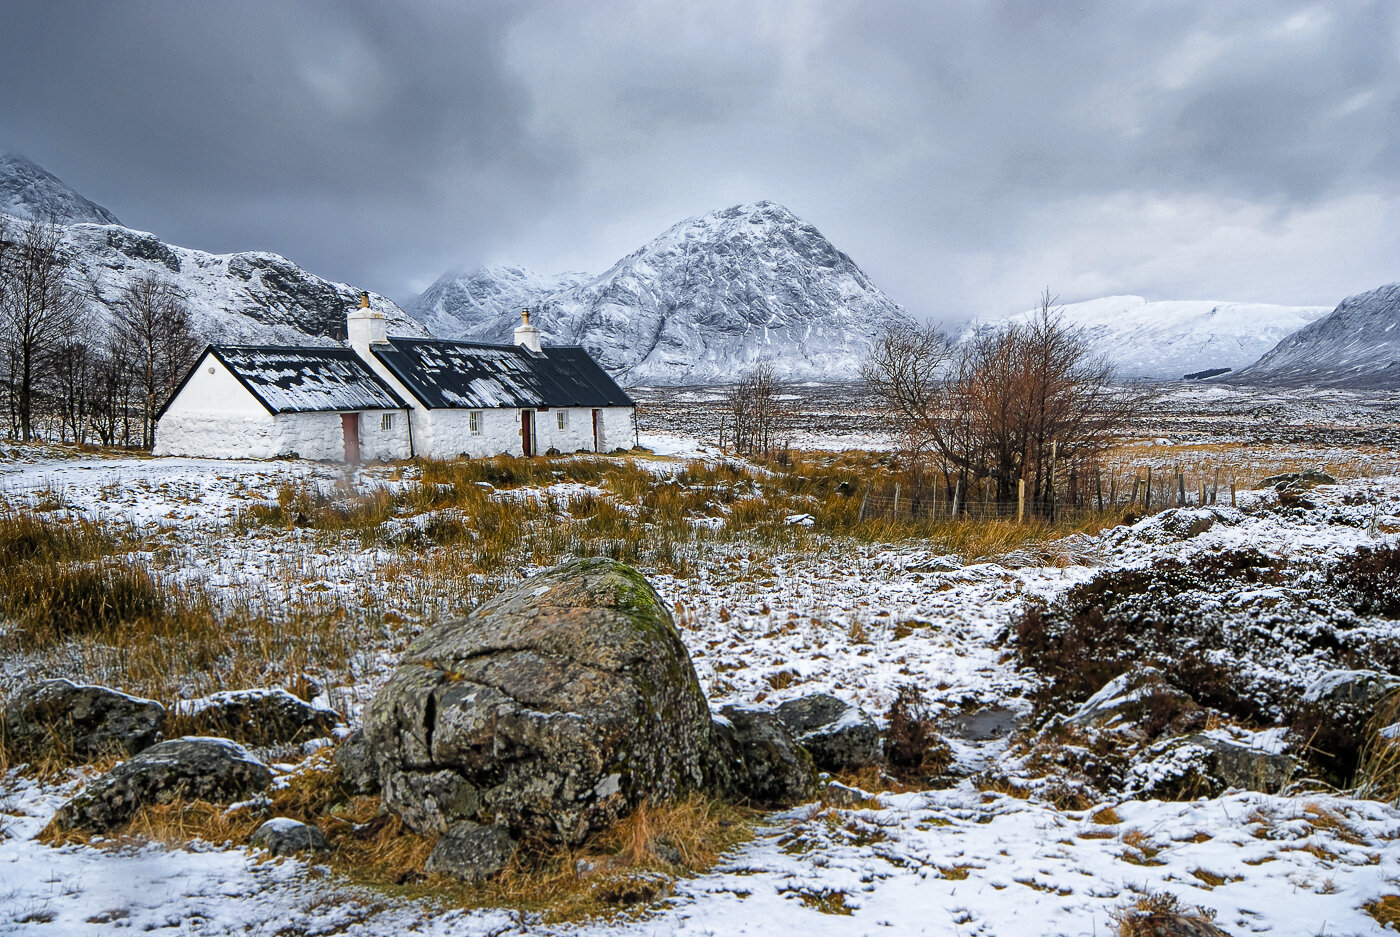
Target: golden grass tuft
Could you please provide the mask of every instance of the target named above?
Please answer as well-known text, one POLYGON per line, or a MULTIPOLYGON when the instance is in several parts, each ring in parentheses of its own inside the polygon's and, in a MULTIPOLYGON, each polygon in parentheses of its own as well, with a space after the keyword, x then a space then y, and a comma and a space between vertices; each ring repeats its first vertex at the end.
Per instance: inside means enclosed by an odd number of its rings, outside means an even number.
POLYGON ((1213 923, 1213 911, 1198 907, 1193 909, 1185 906, 1171 893, 1150 893, 1137 898, 1115 912, 1112 919, 1119 937, 1156 937, 1163 933, 1182 933, 1181 921, 1193 926, 1192 932, 1204 936, 1221 933, 1213 923))
POLYGON ((1384 895, 1362 906, 1362 909, 1382 927, 1400 931, 1400 895, 1384 895))

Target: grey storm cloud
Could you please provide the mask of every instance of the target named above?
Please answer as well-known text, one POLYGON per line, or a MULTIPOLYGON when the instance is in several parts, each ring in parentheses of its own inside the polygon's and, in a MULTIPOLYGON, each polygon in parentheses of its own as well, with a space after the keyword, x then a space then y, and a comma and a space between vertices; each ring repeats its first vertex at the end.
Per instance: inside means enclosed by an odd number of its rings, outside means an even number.
POLYGON ((408 299, 445 269, 496 261, 595 272, 681 218, 737 202, 771 197, 812 221, 912 312, 947 320, 1026 307, 1047 283, 1068 301, 1110 293, 1322 304, 1400 277, 1395 258, 1400 218, 1400 5, 1377 2, 940 2, 486 3, 414 2, 10 3, 0 7, 0 142, 31 157, 131 224, 193 248, 278 250, 314 271, 408 299))

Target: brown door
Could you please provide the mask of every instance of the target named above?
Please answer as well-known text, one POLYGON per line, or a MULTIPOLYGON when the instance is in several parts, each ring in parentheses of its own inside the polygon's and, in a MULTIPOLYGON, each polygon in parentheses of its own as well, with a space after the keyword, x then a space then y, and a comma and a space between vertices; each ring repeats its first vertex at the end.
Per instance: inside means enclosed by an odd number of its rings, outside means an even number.
POLYGON ((359 431, 359 414, 348 413, 342 415, 342 424, 344 444, 345 461, 349 464, 359 464, 361 459, 359 431))
POLYGON ((527 457, 533 456, 535 452, 534 423, 534 412, 530 410, 521 410, 522 423, 521 432, 523 454, 527 457))
POLYGON ((593 430, 594 452, 603 452, 603 433, 602 412, 598 409, 592 409, 592 416, 593 430))

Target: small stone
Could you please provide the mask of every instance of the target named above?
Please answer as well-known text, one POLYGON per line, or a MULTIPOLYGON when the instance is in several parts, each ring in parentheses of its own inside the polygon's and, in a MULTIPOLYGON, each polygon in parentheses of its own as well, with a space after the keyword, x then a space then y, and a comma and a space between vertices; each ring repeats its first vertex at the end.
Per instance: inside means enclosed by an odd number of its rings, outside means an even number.
POLYGON ((318 828, 289 818, 279 817, 267 820, 256 830, 251 838, 251 845, 263 847, 274 856, 288 856, 303 851, 323 850, 328 848, 324 835, 318 828))
POLYGON ((126 823, 140 807, 179 799, 229 803, 269 788, 273 779, 270 770, 240 745, 222 738, 188 737, 160 743, 123 762, 88 785, 82 792, 61 806, 54 817, 57 827, 106 832, 126 823))
POLYGON ((796 735, 798 743, 806 749, 819 769, 830 771, 850 770, 877 764, 882 761, 879 729, 873 719, 857 707, 825 693, 817 693, 784 703, 777 708, 777 717, 796 735))
POLYGON ((730 792, 759 804, 778 806, 796 804, 813 799, 817 791, 816 775, 810 754, 797 743, 788 729, 773 711, 755 707, 731 705, 721 709, 715 721, 716 731, 728 755, 727 773, 730 792))
POLYGON ((61 755, 84 759, 117 753, 134 754, 153 745, 166 719, 166 710, 157 702, 132 696, 101 686, 79 685, 65 679, 53 679, 23 687, 6 705, 0 725, 9 746, 27 756, 61 755))
POLYGON ((352 793, 364 795, 374 795, 380 791, 378 766, 364 733, 363 729, 356 729, 336 746, 334 758, 341 771, 343 782, 352 793))
POLYGON ((516 840, 511 836, 508 828, 502 824, 482 825, 469 821, 463 821, 453 825, 439 840, 425 864, 425 872, 445 875, 467 883, 474 883, 493 876, 505 868, 516 848, 516 840))
POLYGON ((220 692, 202 699, 186 701, 179 705, 179 711, 190 717, 199 732, 226 737, 249 744, 263 746, 294 743, 329 734, 339 720, 337 714, 332 710, 311 704, 280 688, 260 688, 220 692))

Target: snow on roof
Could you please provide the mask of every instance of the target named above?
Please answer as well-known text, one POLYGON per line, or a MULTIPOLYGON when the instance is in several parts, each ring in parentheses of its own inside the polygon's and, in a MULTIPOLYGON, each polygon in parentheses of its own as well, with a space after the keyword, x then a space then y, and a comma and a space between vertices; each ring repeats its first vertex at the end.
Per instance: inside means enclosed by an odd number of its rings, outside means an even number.
POLYGON ((391 338, 387 344, 372 346, 374 353, 427 408, 566 407, 595 407, 634 406, 633 401, 581 346, 547 346, 538 355, 515 345, 496 345, 450 341, 391 338))
POLYGON ((208 350, 272 413, 351 411, 371 409, 404 409, 405 403, 348 348, 211 345, 208 350))

